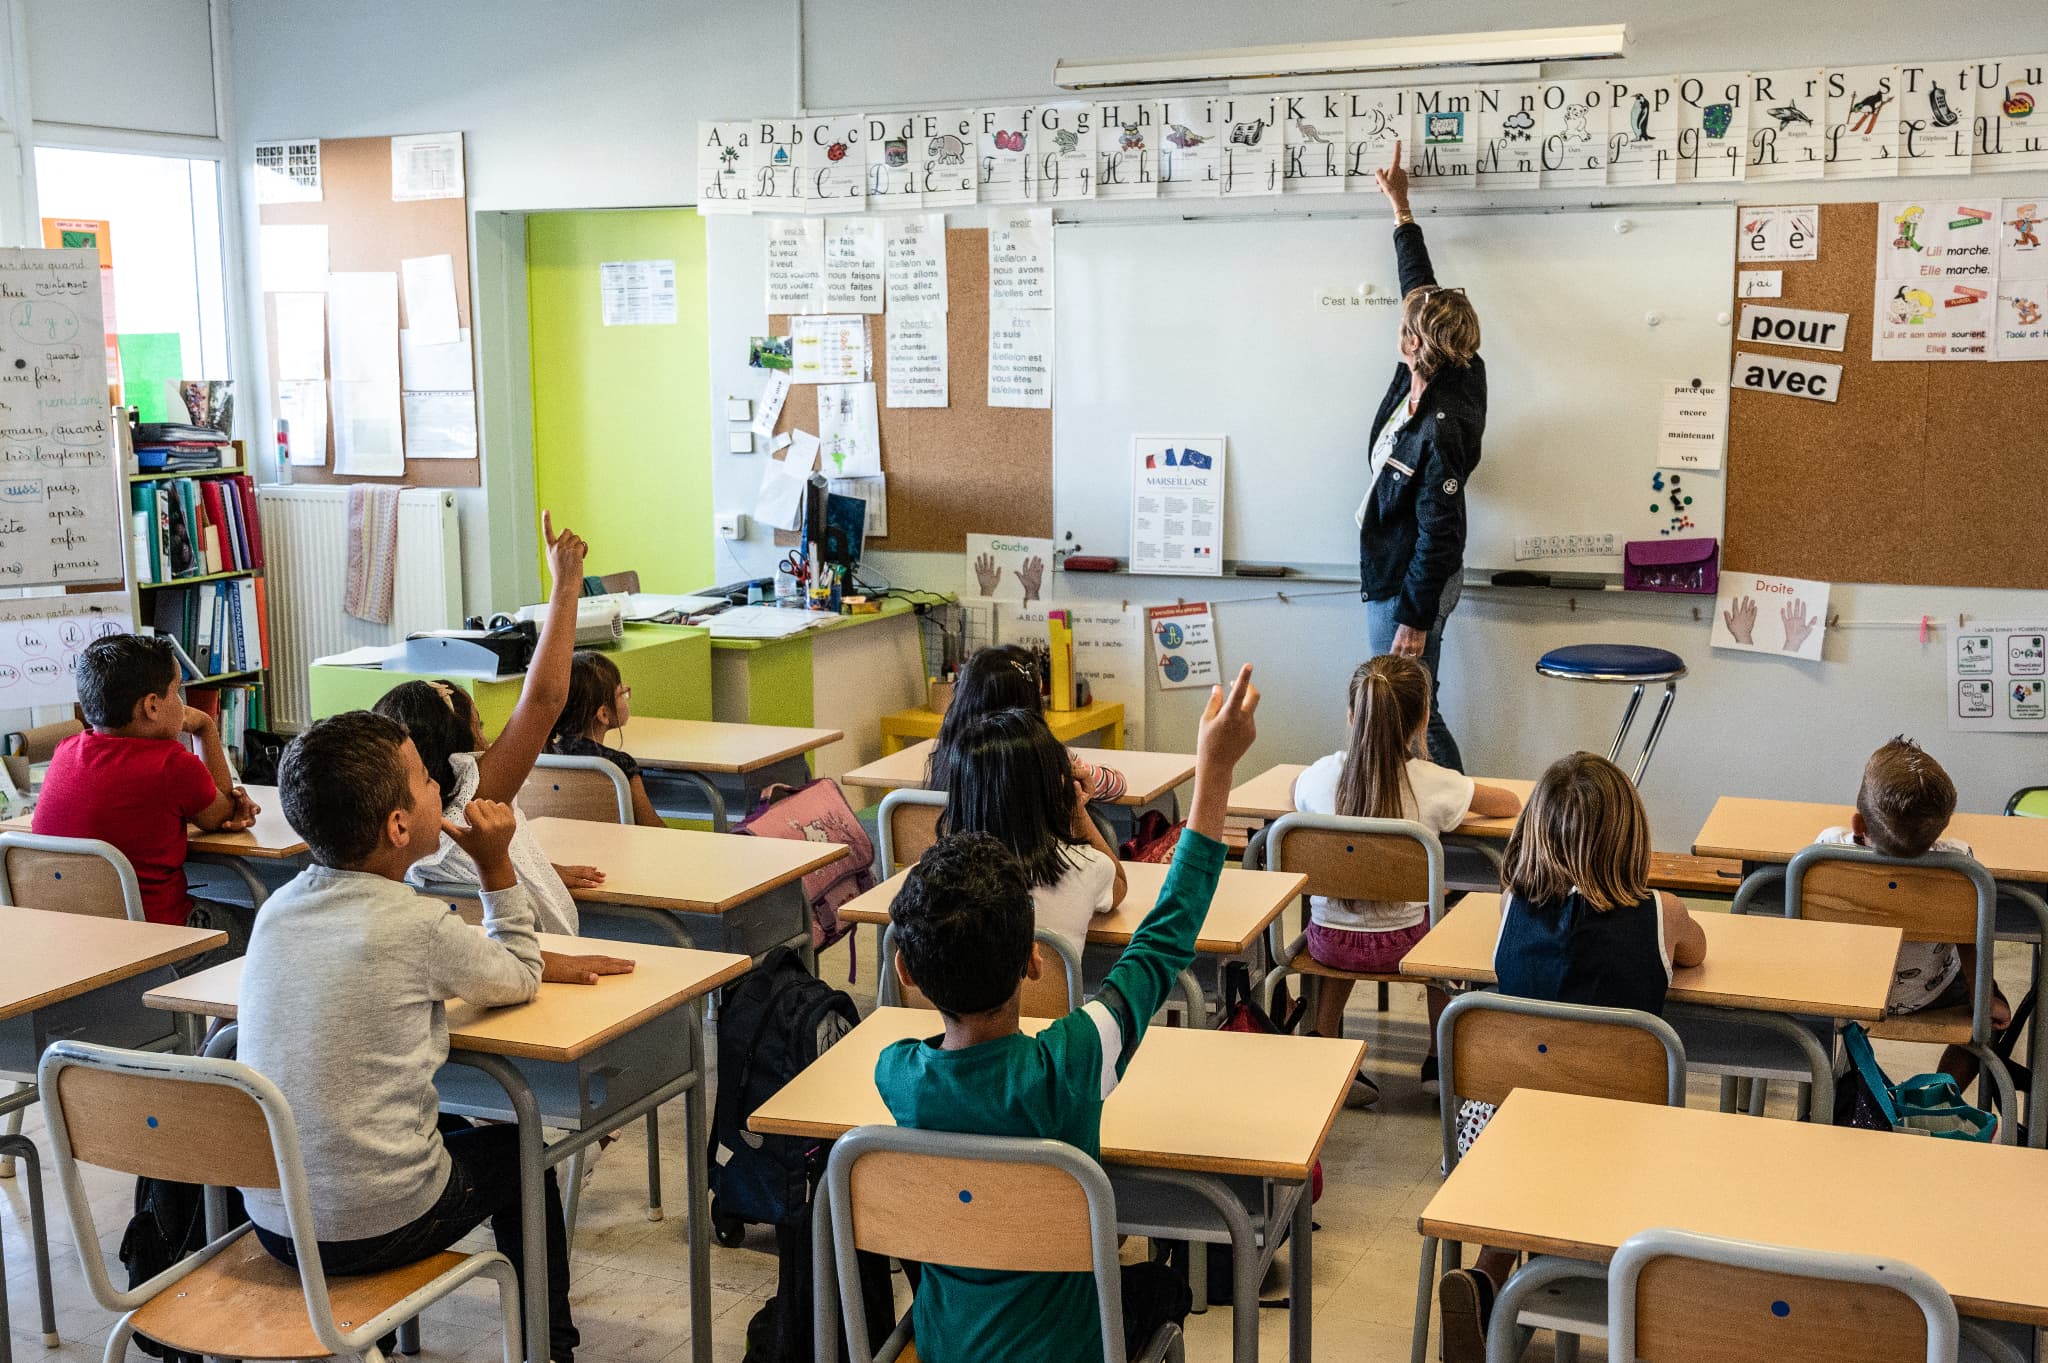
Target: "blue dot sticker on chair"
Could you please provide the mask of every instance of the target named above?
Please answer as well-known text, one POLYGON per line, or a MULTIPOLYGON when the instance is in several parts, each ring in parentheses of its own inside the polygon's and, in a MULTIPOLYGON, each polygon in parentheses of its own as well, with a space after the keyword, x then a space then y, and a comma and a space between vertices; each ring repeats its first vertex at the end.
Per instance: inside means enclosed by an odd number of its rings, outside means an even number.
POLYGON ((1894 890, 1898 889, 1898 884, 1895 880, 1888 882, 1888 889, 1894 890))
POLYGON ((1537 1047, 1539 1054, 1547 1054, 1548 1050, 1547 1043, 1539 1043, 1537 1047))
POLYGON ((1789 1303, 1783 1300, 1774 1300, 1770 1308, 1773 1315, 1781 1319, 1788 1317, 1791 1310, 1789 1303))
POLYGON ((971 1191, 962 1188, 958 1195, 960 1201, 964 1204, 971 1203, 973 1199, 971 1191))
POLYGON ((62 879, 62 871, 55 871, 53 874, 53 879, 58 880, 62 879))
POLYGON ((156 1116, 152 1115, 145 1118, 146 1124, 150 1129, 157 1129, 159 1125, 159 1120, 156 1116))

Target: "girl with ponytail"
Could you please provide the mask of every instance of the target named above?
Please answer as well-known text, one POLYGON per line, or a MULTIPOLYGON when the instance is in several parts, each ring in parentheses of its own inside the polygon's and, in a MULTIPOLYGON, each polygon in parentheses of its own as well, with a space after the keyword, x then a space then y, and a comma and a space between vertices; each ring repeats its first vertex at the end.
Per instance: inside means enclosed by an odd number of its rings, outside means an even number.
MULTIPOLYGON (((1350 677, 1346 747, 1319 760, 1298 776, 1293 792, 1294 809, 1301 812, 1416 821, 1439 833, 1451 831, 1472 812, 1484 817, 1509 817, 1519 812, 1520 802, 1510 790, 1484 785, 1421 755, 1430 719, 1431 679, 1424 665, 1412 658, 1388 653, 1360 665, 1350 677)), ((1391 973, 1429 928, 1425 903, 1337 900, 1312 895, 1307 944, 1311 956, 1328 967, 1360 974, 1391 973)), ((1323 978, 1314 1027, 1319 1035, 1339 1037, 1353 980, 1323 978)), ((1433 988, 1429 992, 1432 1052, 1422 1068, 1425 1084, 1435 1078, 1434 1023, 1447 998, 1433 988)), ((1362 1075, 1351 1091, 1353 1105, 1370 1104, 1378 1089, 1362 1075)))

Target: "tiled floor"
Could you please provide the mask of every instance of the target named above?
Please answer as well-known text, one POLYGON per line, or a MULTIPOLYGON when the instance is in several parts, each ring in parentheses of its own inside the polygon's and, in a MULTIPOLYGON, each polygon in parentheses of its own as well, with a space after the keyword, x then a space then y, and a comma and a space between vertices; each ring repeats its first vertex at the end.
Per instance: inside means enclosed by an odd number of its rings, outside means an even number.
MULTIPOLYGON (((1320 1359, 1352 1361, 1406 1359, 1418 1252, 1415 1219, 1438 1185, 1439 1133, 1435 1100, 1419 1091, 1414 1072, 1426 1042, 1419 990, 1395 987, 1387 1014, 1372 1012, 1372 991, 1361 987, 1354 999, 1349 1030, 1369 1043, 1368 1066, 1379 1076, 1384 1095, 1377 1109, 1340 1115, 1324 1155, 1325 1196, 1317 1208, 1315 1352, 1320 1359)), ((687 1357, 689 1326, 686 1224, 682 1216, 683 1124, 679 1104, 660 1128, 671 1209, 667 1220, 650 1224, 644 1214, 644 1127, 635 1126, 607 1153, 587 1186, 574 1251, 574 1301, 585 1363, 654 1363, 687 1357)), ((22 1363, 46 1358, 81 1363, 98 1359, 112 1315, 94 1304, 78 1264, 75 1233, 64 1211, 53 1170, 45 1169, 61 1348, 46 1351, 40 1340, 22 1180, 0 1181, 13 1347, 22 1363)), ((775 1289, 772 1234, 756 1227, 741 1249, 712 1248, 713 1356, 720 1363, 740 1363, 746 1322, 775 1289)), ((425 1317, 423 1360, 489 1363, 501 1357, 494 1296, 480 1284, 425 1317)), ((100 1173, 91 1183, 101 1251, 112 1256, 132 1208, 132 1180, 100 1173)), ((1188 1322, 1188 1356, 1196 1361, 1229 1359, 1231 1311, 1215 1307, 1188 1322)), ((1261 1313, 1262 1358, 1286 1358, 1287 1312, 1270 1308, 1261 1313)), ((1904 1049, 1883 1055, 1888 1068, 1900 1075, 1931 1066, 1931 1054, 1904 1049)), ((2000 972, 2010 996, 2023 976, 2024 959, 2010 947, 2001 953, 2000 972)), ((865 1009, 873 1000, 873 953, 863 950, 863 980, 852 991, 865 1009)), ((1285 1251, 1264 1287, 1269 1299, 1286 1293, 1285 1251)), ((847 973, 844 947, 826 956, 825 977, 840 983, 847 973)), ((1693 1103, 1711 1106, 1717 1095, 1711 1083, 1696 1082, 1693 1103)), ((40 1133, 40 1114, 32 1109, 25 1130, 40 1133)), ((1540 1338, 1530 1357, 1547 1360, 1549 1348, 1540 1338)), ((1585 1358, 1604 1357, 1597 1343, 1588 1342, 1585 1358)))

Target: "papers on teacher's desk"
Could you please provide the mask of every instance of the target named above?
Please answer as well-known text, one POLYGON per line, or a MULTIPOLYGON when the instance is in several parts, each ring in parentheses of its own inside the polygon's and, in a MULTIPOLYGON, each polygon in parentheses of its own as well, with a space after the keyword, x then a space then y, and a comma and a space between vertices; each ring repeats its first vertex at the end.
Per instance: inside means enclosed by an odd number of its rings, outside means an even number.
POLYGON ((769 606, 745 606, 732 608, 706 620, 705 624, 713 639, 774 639, 790 637, 801 632, 839 621, 842 617, 835 613, 792 609, 769 606))
POLYGON ((388 645, 367 645, 342 653, 316 658, 311 666, 340 666, 380 668, 388 661, 402 659, 405 652, 405 644, 402 642, 388 645))

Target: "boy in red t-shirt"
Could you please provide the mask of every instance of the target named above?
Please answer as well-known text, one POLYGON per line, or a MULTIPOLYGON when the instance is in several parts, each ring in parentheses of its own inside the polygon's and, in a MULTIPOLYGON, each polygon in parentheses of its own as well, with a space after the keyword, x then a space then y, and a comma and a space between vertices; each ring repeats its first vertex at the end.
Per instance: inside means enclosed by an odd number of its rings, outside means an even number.
POLYGON ((197 917, 230 932, 232 948, 245 945, 248 909, 206 904, 197 911, 184 879, 188 822, 207 830, 248 828, 259 811, 233 778, 215 722, 202 711, 185 705, 178 662, 167 639, 123 634, 95 640, 79 655, 76 678, 80 709, 90 729, 63 741, 52 758, 31 824, 37 834, 105 840, 121 851, 134 867, 148 920, 181 925, 197 917), (205 759, 195 756, 180 739, 185 734, 198 735, 205 759))

